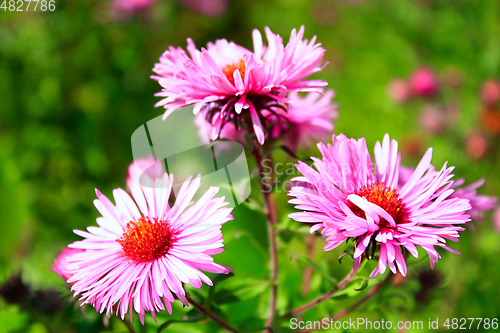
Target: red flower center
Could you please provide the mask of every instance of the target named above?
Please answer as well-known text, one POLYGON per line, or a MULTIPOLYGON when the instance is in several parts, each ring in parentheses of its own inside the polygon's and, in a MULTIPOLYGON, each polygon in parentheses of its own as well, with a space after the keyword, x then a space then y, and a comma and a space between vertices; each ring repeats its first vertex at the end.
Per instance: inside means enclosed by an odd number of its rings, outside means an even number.
MULTIPOLYGON (((405 205, 400 198, 396 190, 386 186, 382 183, 371 183, 366 185, 356 192, 358 196, 366 198, 370 202, 375 204, 385 210, 394 220, 396 224, 409 223, 408 216, 405 205)), ((349 206, 355 215, 364 218, 366 218, 364 211, 355 205, 351 203, 349 206)), ((381 227, 390 227, 390 223, 381 217, 379 225, 381 227)))
POLYGON ((124 234, 117 241, 121 244, 124 256, 137 263, 141 263, 153 261, 161 257, 166 255, 176 240, 176 231, 174 231, 167 221, 156 218, 151 219, 147 217, 142 217, 135 221, 130 221, 126 226, 124 234))
POLYGON ((246 60, 242 59, 237 62, 227 65, 226 66, 222 68, 222 72, 231 83, 234 87, 235 85, 233 74, 236 69, 238 69, 242 78, 243 79, 244 79, 246 66, 245 68, 245 61, 246 60))

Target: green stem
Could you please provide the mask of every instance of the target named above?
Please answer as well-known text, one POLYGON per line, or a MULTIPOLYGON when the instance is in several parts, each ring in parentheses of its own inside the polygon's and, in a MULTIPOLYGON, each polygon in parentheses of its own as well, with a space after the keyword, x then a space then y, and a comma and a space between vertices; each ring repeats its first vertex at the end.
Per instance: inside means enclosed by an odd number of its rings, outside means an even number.
POLYGON ((234 333, 238 333, 238 331, 220 318, 218 317, 214 314, 210 312, 201 305, 188 296, 186 296, 187 299, 189 303, 190 304, 199 311, 212 320, 227 330, 234 333))
MULTIPOLYGON (((303 276, 303 286, 302 291, 304 295, 308 294, 310 290, 310 284, 312 276, 314 269, 310 266, 306 266, 303 276)), ((307 257, 312 261, 314 261, 314 244, 316 236, 313 234, 309 234, 306 241, 307 247, 307 257)))
POLYGON ((123 320, 122 321, 127 328, 130 333, 136 333, 130 322, 129 322, 125 319, 123 320))
MULTIPOLYGON (((372 297, 378 292, 388 283, 393 279, 395 275, 389 272, 387 277, 381 282, 377 284, 362 298, 357 302, 345 309, 332 316, 331 321, 336 321, 341 318, 353 311, 363 304, 372 297)), ((308 333, 314 331, 314 329, 310 329, 300 332, 303 333, 308 333)))
MULTIPOLYGON (((282 317, 290 317, 294 315, 298 314, 311 308, 329 299, 336 293, 341 290, 353 279, 357 272, 352 269, 348 275, 341 281, 331 290, 327 293, 305 304, 282 315, 282 317)), ((364 260, 364 256, 363 258, 362 260, 364 260)))
POLYGON ((273 199, 273 193, 268 190, 268 185, 264 180, 266 175, 264 169, 263 160, 259 145, 255 144, 253 153, 258 167, 261 186, 263 194, 266 212, 269 244, 270 258, 271 263, 270 272, 270 281, 271 285, 268 317, 265 324, 268 330, 273 327, 274 318, 276 314, 276 305, 278 289, 278 259, 276 239, 276 231, 275 227, 277 224, 277 217, 275 203, 273 199))

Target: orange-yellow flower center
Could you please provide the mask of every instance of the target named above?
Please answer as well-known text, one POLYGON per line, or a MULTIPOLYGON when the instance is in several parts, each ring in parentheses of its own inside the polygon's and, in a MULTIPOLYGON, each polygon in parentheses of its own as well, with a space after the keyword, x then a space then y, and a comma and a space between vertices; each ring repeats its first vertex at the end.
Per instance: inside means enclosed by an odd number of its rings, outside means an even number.
POLYGON ((167 221, 156 218, 151 219, 147 217, 142 217, 135 221, 130 221, 127 225, 123 234, 117 241, 121 244, 124 256, 137 263, 141 263, 153 261, 161 257, 166 255, 176 240, 176 233, 172 228, 167 221))
POLYGON ((234 87, 235 85, 234 78, 233 74, 236 69, 238 69, 242 78, 243 79, 244 79, 246 66, 245 68, 245 61, 246 60, 242 59, 238 61, 240 62, 234 62, 236 63, 229 64, 222 68, 223 73, 231 83, 234 87))
MULTIPOLYGON (((366 185, 356 192, 358 196, 366 198, 370 202, 375 204, 385 210, 394 220, 398 224, 407 223, 409 222, 405 206, 398 194, 396 190, 386 186, 382 183, 371 183, 366 185)), ((366 218, 364 211, 352 203, 349 206, 353 212, 353 213, 362 218, 366 218)), ((379 225, 381 227, 390 227, 390 223, 381 217, 379 225)))

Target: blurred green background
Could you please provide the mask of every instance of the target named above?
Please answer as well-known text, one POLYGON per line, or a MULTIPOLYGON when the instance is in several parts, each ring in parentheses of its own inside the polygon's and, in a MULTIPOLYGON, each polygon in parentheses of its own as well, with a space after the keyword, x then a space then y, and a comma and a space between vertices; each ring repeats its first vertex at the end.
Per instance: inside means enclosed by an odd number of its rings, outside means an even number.
MULTIPOLYGON (((12 274, 22 270, 23 279, 35 288, 57 288, 69 302, 70 294, 62 280, 50 270, 54 257, 69 243, 79 238, 71 231, 93 225, 98 214, 92 203, 96 186, 109 197, 113 188, 123 187, 128 165, 132 159, 130 140, 132 132, 147 121, 161 114, 163 109, 153 107, 160 86, 149 78, 153 65, 169 45, 185 47, 187 38, 191 37, 199 47, 218 38, 225 38, 252 49, 251 31, 268 26, 287 41, 292 29, 305 25, 306 39, 315 35, 327 50, 325 59, 331 63, 315 77, 326 80, 337 93, 339 116, 334 132, 353 137, 366 137, 369 149, 387 133, 400 142, 404 164, 415 165, 428 147, 434 147, 434 164, 439 167, 446 161, 457 167, 455 173, 471 182, 483 177, 487 182, 479 191, 484 194, 498 195, 500 188, 498 137, 483 130, 481 88, 485 80, 500 77, 500 5, 498 1, 371 0, 333 1, 281 0, 229 1, 226 13, 215 17, 206 16, 175 1, 157 0, 151 9, 125 20, 114 20, 108 0, 56 1, 56 11, 0 12, 0 284, 12 274), (415 98, 405 103, 394 101, 387 92, 393 78, 407 78, 421 65, 433 69, 439 79, 440 93, 431 99, 415 98), (454 108, 458 120, 447 121, 445 130, 433 132, 421 126, 422 109, 429 105, 454 108), (483 133, 485 152, 480 156, 471 155, 467 148, 468 137, 475 132, 483 133), (458 81, 448 84, 450 76, 458 81)), ((500 235, 495 232, 488 212, 485 219, 462 233, 461 241, 451 246, 463 254, 458 256, 443 251, 435 270, 444 276, 428 302, 419 302, 417 296, 428 282, 419 280, 418 272, 428 265, 428 257, 412 266, 404 285, 392 288, 384 298, 351 314, 352 318, 419 320, 472 317, 500 318, 500 235)), ((224 281, 227 290, 233 290, 241 301, 220 306, 231 322, 246 329, 262 326, 266 306, 267 240, 263 217, 257 218, 252 205, 242 205, 234 211, 236 219, 223 228, 226 251, 215 260, 234 269, 238 282, 224 281)), ((330 289, 328 282, 315 271, 309 295, 302 295, 301 279, 305 266, 290 256, 306 253, 304 228, 286 218, 291 209, 282 190, 278 195, 282 220, 280 260, 282 264, 280 309, 289 309, 330 289)), ((0 301, 0 332, 49 332, 43 318, 34 320, 17 306, 0 301)), ((63 314, 47 320, 60 332, 126 331, 125 327, 115 318, 106 326, 91 307, 76 319, 70 316, 74 328, 66 328, 63 314)), ((337 259, 343 248, 326 253, 322 251, 323 240, 315 239, 315 262, 339 279, 349 271, 351 263, 347 257, 340 266, 337 259)), ((353 301, 341 297, 305 314, 305 318, 311 320, 327 317, 353 301)), ((174 324, 169 329, 174 332, 214 332, 219 329, 209 321, 196 324, 174 324)), ((173 319, 179 319, 188 311, 176 304, 173 319)), ((297 152, 300 158, 318 154, 314 146, 310 152, 297 152)), ((291 163, 296 160, 280 154, 278 160, 291 163)), ((158 327, 147 315, 147 325, 158 327)), ((160 314, 160 323, 171 317, 160 314)), ((199 292, 207 294, 207 286, 199 292)))

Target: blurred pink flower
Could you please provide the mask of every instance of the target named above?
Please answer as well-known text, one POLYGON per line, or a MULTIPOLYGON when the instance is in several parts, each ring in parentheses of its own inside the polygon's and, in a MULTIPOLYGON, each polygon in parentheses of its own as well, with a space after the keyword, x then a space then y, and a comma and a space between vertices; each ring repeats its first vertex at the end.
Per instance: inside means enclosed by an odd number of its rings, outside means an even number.
MULTIPOLYGON (((194 122, 198 130, 198 135, 203 144, 208 144, 211 142, 210 138, 212 133, 214 129, 211 123, 207 121, 207 112, 203 110, 194 117, 194 122)), ((238 142, 246 146, 245 137, 245 133, 244 129, 240 127, 237 129, 235 124, 231 122, 228 122, 221 128, 218 137, 220 139, 231 141, 238 142)), ((224 142, 219 142, 215 149, 224 149, 224 142)))
POLYGON ((436 76, 434 72, 429 68, 421 67, 414 71, 410 78, 411 89, 415 95, 425 97, 432 97, 438 92, 439 88, 438 81, 436 76))
POLYGON ((113 9, 118 19, 125 19, 134 14, 145 10, 151 6, 156 0, 113 0, 113 9))
POLYGON ((395 101, 401 103, 405 102, 411 98, 412 90, 410 83, 406 80, 399 78, 394 78, 389 82, 388 89, 388 93, 391 98, 395 101))
POLYGON ((211 16, 219 16, 223 14, 227 11, 228 6, 226 0, 179 0, 182 5, 191 9, 204 15, 211 16))
POLYGON ((467 213, 471 216, 472 220, 476 221, 483 219, 485 211, 491 211, 495 206, 498 200, 497 197, 485 195, 481 195, 477 193, 477 189, 483 185, 485 181, 481 179, 473 183, 466 186, 463 186, 465 179, 461 178, 454 182, 451 188, 455 190, 450 196, 450 198, 456 197, 461 198, 469 199, 471 208, 467 213))
POLYGON ((419 121, 422 128, 426 131, 433 134, 438 135, 442 135, 446 128, 446 121, 444 113, 438 106, 434 105, 426 105, 421 111, 419 117, 419 121))
POLYGON ((363 254, 370 259, 378 248, 380 254, 378 264, 369 277, 373 277, 386 271, 387 265, 395 275, 398 270, 405 277, 407 272, 406 262, 401 250, 405 247, 413 256, 418 257, 417 245, 428 253, 432 269, 440 257, 435 246, 457 253, 446 245, 446 240, 459 241, 459 231, 465 230, 453 224, 463 224, 471 219, 464 213, 471 208, 468 199, 450 198, 452 190, 439 191, 437 190, 450 184, 452 167, 447 168, 446 163, 440 171, 436 171, 430 162, 432 157, 432 149, 428 149, 414 172, 402 187, 398 186, 400 165, 400 158, 397 141, 391 140, 386 133, 382 145, 379 141, 375 146, 375 172, 364 138, 358 140, 350 139, 343 135, 333 137, 333 145, 317 144, 323 159, 313 158, 315 169, 302 162, 295 166, 303 176, 292 179, 307 183, 311 186, 293 186, 289 193, 293 198, 289 202, 296 205, 296 209, 303 210, 289 215, 293 219, 300 222, 312 223, 311 232, 322 229, 322 234, 327 236, 325 251, 335 248, 351 237, 355 241, 354 268, 358 270, 363 254))
MULTIPOLYGON (((334 126, 333 121, 338 117, 337 104, 331 102, 334 95, 333 90, 328 90, 324 94, 310 93, 302 97, 296 92, 292 92, 289 97, 291 102, 287 107, 273 108, 269 111, 264 111, 263 114, 270 124, 266 139, 281 140, 283 144, 294 150, 298 147, 307 148, 312 142, 316 142, 327 138, 333 131, 334 126)), ((232 123, 227 123, 220 131, 219 137, 223 139, 245 143, 245 131, 240 128, 236 130, 236 126, 232 123)), ((212 125, 206 120, 206 113, 200 112, 197 116, 195 122, 198 127, 207 133, 212 133, 214 129, 212 125)), ((199 136, 206 137, 205 132, 201 132, 199 136)))
POLYGON ((488 143, 486 138, 482 132, 476 130, 466 136, 466 150, 469 156, 474 160, 478 160, 484 157, 488 150, 488 143))
POLYGON ((137 182, 133 183, 130 189, 133 199, 122 189, 113 190, 115 205, 97 189, 96 192, 98 199, 93 202, 102 216, 96 219, 99 227, 87 227, 88 232, 75 230, 76 234, 84 238, 69 245, 70 248, 86 250, 68 257, 66 271, 71 276, 68 281, 76 295, 80 294, 84 304, 92 304, 100 314, 106 309, 106 313, 109 317, 113 311, 123 319, 128 311, 132 322, 132 307, 139 315, 140 321, 144 324, 145 312, 149 310, 156 321, 156 312, 166 308, 171 315, 175 295, 185 306, 189 306, 182 283, 187 283, 197 288, 202 287, 202 282, 212 286, 211 280, 200 270, 215 273, 230 273, 231 269, 215 262, 211 256, 223 252, 223 243, 221 225, 233 219, 230 208, 225 208, 224 198, 214 198, 219 189, 213 186, 194 204, 193 197, 200 187, 200 176, 193 180, 189 178, 185 181, 176 196, 175 204, 169 206, 169 198, 173 184, 173 176, 165 173, 163 177, 155 180, 150 180, 149 186, 143 186, 137 182))
MULTIPOLYGON (((465 180, 464 178, 460 178, 450 183, 451 184, 445 189, 451 189, 455 191, 450 194, 448 198, 457 198, 470 200, 469 201, 471 208, 467 212, 471 217, 472 220, 477 221, 483 219, 484 215, 484 212, 493 210, 498 200, 498 198, 494 196, 482 195, 477 193, 477 189, 483 185, 485 181, 481 179, 471 184, 464 186, 465 180)), ((411 167, 400 166, 399 179, 399 187, 402 187, 409 180, 415 169, 411 167)), ((442 192, 443 188, 438 190, 442 192)))
POLYGON ((75 254, 80 253, 85 251, 81 249, 71 248, 65 248, 56 258, 52 267, 51 266, 51 270, 58 274, 64 281, 67 281, 73 274, 67 271, 68 259, 70 257, 75 254))
POLYGON ((481 95, 482 99, 485 103, 489 105, 493 105, 497 104, 500 99, 500 83, 498 80, 494 79, 490 79, 485 82, 482 87, 481 91, 481 95))
POLYGON ((154 159, 152 156, 148 156, 148 157, 136 159, 129 165, 128 170, 126 182, 128 188, 131 189, 134 183, 138 183, 147 179, 153 179, 151 180, 161 179, 165 172, 163 161, 154 159))
POLYGON ((291 92, 290 97, 291 103, 285 112, 280 109, 275 111, 285 120, 279 124, 274 125, 270 132, 273 139, 282 138, 284 144, 294 150, 298 147, 307 148, 313 143, 327 139, 332 134, 334 127, 333 121, 338 117, 337 104, 332 102, 334 95, 334 90, 327 90, 324 94, 310 93, 304 97, 300 97, 297 92, 291 92))
POLYGON ((311 41, 303 40, 304 30, 303 26, 299 31, 293 30, 288 44, 284 46, 281 37, 272 33, 267 26, 265 30, 269 45, 265 46, 262 41, 262 36, 258 30, 253 30, 254 53, 248 50, 224 39, 208 44, 207 49, 197 50, 192 40, 188 39, 189 58, 182 48, 169 47, 163 54, 153 70, 157 75, 151 77, 157 80, 163 89, 156 96, 166 97, 155 105, 165 107, 164 119, 172 112, 183 106, 194 104, 194 113, 197 114, 202 110, 207 113, 207 118, 213 127, 211 139, 215 140, 218 136, 221 128, 229 122, 251 127, 246 130, 255 133, 258 143, 263 144, 265 140, 265 127, 268 121, 263 112, 273 107, 279 107, 283 103, 289 103, 290 99, 286 96, 288 92, 296 91, 311 92, 320 92, 327 83, 320 80, 303 80, 309 76, 321 70, 324 51, 314 36, 311 41))
POLYGON ((493 214, 493 224, 496 231, 500 233, 500 206, 498 206, 495 210, 493 214))
MULTIPOLYGON (((237 129, 235 125, 231 122, 227 122, 224 126, 220 131, 219 135, 219 139, 213 146, 214 152, 216 156, 220 156, 221 152, 225 151, 229 152, 234 148, 229 142, 224 142, 225 140, 229 141, 238 142, 248 149, 245 135, 245 131, 241 127, 237 129)), ((197 133, 200 140, 203 144, 207 145, 211 143, 210 136, 212 132, 213 128, 211 124, 206 120, 206 112, 202 111, 194 117, 194 123, 198 129, 197 133)))

